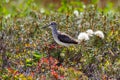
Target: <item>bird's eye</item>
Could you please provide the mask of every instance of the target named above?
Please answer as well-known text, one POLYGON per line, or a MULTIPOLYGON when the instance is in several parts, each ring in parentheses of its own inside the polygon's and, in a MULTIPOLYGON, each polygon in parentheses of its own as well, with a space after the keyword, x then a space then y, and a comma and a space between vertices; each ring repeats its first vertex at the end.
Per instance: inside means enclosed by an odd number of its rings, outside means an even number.
POLYGON ((52 22, 51 25, 54 25, 52 22))
POLYGON ((51 25, 55 25, 57 24, 53 22, 52 24, 51 22, 51 25))

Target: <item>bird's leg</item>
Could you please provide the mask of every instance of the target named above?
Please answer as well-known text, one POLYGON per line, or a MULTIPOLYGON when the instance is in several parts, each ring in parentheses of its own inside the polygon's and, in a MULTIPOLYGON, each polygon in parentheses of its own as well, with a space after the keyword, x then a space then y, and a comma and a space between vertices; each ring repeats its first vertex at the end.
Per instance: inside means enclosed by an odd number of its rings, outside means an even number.
POLYGON ((67 46, 66 50, 67 48, 67 53, 69 56, 69 48, 67 46))
POLYGON ((75 47, 73 46, 69 47, 67 47, 66 50, 66 62, 69 63, 74 55, 74 54, 71 55, 72 52, 75 51, 75 47))
MULTIPOLYGON (((60 66, 64 60, 63 59, 60 54, 62 53, 60 52, 58 52, 57 59, 59 60, 57 61, 59 61, 56 65, 60 66)), ((61 48, 61 46, 58 46, 57 49, 57 51, 59 51, 59 48, 61 48)))
POLYGON ((69 54, 70 56, 69 52, 69 48, 67 46, 65 49, 66 51, 66 55, 65 53, 66 57, 65 60, 66 62, 64 63, 68 63, 69 61, 69 54))
POLYGON ((60 53, 58 53, 58 60, 59 62, 57 64, 59 67, 63 61, 60 55, 60 53))
POLYGON ((58 58, 58 62, 60 59, 60 53, 58 53, 58 57, 57 55, 58 58))

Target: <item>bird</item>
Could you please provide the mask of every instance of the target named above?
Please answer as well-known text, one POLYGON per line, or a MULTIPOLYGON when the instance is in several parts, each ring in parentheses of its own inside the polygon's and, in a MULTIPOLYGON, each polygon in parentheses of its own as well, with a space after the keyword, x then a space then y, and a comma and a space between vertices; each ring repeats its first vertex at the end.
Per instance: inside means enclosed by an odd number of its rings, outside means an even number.
MULTIPOLYGON (((69 54, 69 52, 68 47, 76 44, 79 44, 79 40, 78 42, 77 40, 73 38, 69 35, 65 33, 61 32, 58 30, 57 29, 58 24, 54 21, 52 21, 52 22, 48 24, 41 28, 47 28, 47 27, 51 29, 52 31, 52 35, 56 43, 58 43, 58 44, 66 47, 68 55, 67 53, 67 58, 69 54)), ((64 60, 60 55, 60 52, 58 55, 58 61, 59 61, 56 65, 60 66, 64 60)), ((50 57, 50 54, 49 55, 50 57)))
POLYGON ((67 34, 59 31, 59 29, 58 31, 56 27, 59 25, 54 21, 49 24, 43 27, 44 28, 48 27, 49 28, 52 30, 52 35, 56 43, 58 43, 58 44, 63 46, 68 47, 75 44, 79 44, 79 41, 78 41, 70 36, 70 35, 67 34))

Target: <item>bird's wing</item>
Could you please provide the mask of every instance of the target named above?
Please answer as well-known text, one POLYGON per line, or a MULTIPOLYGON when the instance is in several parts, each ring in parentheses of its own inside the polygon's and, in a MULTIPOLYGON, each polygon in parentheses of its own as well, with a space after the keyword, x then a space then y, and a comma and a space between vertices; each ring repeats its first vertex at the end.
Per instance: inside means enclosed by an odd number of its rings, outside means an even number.
POLYGON ((61 42, 74 44, 78 44, 78 42, 74 39, 68 35, 63 33, 59 33, 58 38, 61 42))

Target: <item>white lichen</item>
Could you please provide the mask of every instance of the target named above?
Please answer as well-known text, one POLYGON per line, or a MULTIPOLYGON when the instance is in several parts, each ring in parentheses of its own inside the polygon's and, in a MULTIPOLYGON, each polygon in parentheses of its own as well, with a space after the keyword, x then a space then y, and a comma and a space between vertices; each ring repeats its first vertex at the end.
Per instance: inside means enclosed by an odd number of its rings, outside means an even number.
POLYGON ((83 41, 85 41, 89 40, 89 37, 87 33, 83 32, 81 32, 78 36, 78 40, 83 41))
POLYGON ((45 9, 43 8, 41 8, 40 11, 41 13, 45 13, 45 9))
POLYGON ((98 30, 99 31, 95 31, 94 34, 95 35, 101 38, 102 39, 104 39, 104 33, 102 31, 98 30))
POLYGON ((78 10, 74 10, 73 14, 76 16, 79 16, 79 14, 78 10))
POLYGON ((89 29, 85 32, 89 35, 87 36, 91 36, 89 37, 93 36, 94 33, 92 29, 89 29))

